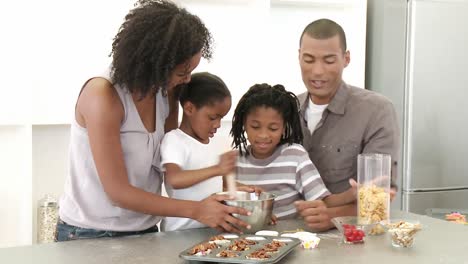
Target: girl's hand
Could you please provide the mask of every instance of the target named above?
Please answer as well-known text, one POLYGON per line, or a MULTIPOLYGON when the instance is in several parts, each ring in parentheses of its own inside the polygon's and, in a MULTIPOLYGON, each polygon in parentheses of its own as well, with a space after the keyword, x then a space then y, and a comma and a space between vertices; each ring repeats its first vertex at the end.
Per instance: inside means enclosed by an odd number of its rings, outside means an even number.
POLYGON ((229 151, 225 153, 220 156, 220 160, 218 164, 219 172, 220 170, 220 175, 226 175, 234 171, 235 169, 236 164, 237 160, 237 152, 239 151, 232 150, 234 151, 229 151))
POLYGON ((225 205, 220 202, 230 199, 229 195, 220 195, 216 194, 208 197, 203 200, 199 203, 199 207, 195 210, 195 214, 194 219, 200 222, 218 230, 222 232, 230 232, 241 233, 241 231, 235 227, 244 227, 250 230, 250 226, 245 222, 236 218, 231 214, 246 215, 252 214, 245 209, 238 207, 234 207, 225 205))
POLYGON ((321 200, 313 200, 311 201, 295 201, 294 204, 299 214, 303 219, 305 223, 311 230, 316 231, 324 231, 328 230, 333 227, 333 223, 331 223, 326 204, 321 200))
POLYGON ((243 191, 251 193, 255 192, 258 195, 265 191, 261 188, 256 186, 246 185, 238 185, 237 188, 238 191, 243 191))

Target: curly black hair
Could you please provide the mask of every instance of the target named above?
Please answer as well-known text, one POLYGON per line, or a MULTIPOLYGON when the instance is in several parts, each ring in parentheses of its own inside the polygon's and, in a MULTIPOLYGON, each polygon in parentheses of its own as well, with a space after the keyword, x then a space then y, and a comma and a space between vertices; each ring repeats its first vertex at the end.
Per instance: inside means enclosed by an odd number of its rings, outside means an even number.
POLYGON ((233 138, 233 142, 232 144, 235 148, 239 149, 240 155, 249 155, 247 147, 247 140, 245 136, 245 126, 244 126, 247 116, 258 107, 262 107, 273 108, 281 114, 285 124, 285 130, 279 143, 281 145, 286 143, 290 144, 295 143, 302 144, 303 136, 300 122, 299 107, 299 101, 295 94, 286 90, 283 85, 278 84, 273 86, 264 83, 262 84, 255 84, 243 95, 237 105, 233 115, 232 126, 230 134, 233 138))
POLYGON ((198 108, 208 105, 212 105, 217 102, 222 101, 226 98, 232 96, 228 88, 222 79, 215 75, 207 72, 199 72, 191 75, 191 81, 185 85, 181 87, 178 96, 181 106, 188 101, 195 105, 198 108))
POLYGON ((212 54, 212 36, 200 18, 179 7, 170 1, 162 0, 139 0, 126 16, 124 21, 113 41, 111 54, 112 58, 112 80, 114 84, 118 84, 127 89, 130 93, 137 92, 142 98, 151 93, 156 94, 161 87, 165 93, 171 73, 177 65, 186 62, 200 51, 203 58, 210 59, 212 54))

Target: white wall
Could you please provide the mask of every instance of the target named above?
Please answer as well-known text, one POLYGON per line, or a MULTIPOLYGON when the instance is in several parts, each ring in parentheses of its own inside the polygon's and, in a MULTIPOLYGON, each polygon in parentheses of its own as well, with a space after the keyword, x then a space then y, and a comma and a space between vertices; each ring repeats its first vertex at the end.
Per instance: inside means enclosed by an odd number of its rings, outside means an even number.
MULTIPOLYGON (((0 17, 0 31, 3 35, 0 44, 0 71, 2 75, 0 90, 0 196, 5 202, 0 205, 0 247, 30 244, 34 241, 35 219, 37 200, 48 192, 58 196, 62 193, 67 167, 68 133, 77 94, 86 78, 103 70, 109 63, 112 40, 129 9, 133 6, 134 0, 99 0, 63 1, 53 0, 41 1, 0 1, 0 10, 4 11, 0 17)), ((310 0, 306 6, 270 5, 269 0, 179 0, 180 4, 201 17, 212 33, 215 41, 214 58, 209 62, 203 61, 196 71, 210 71, 223 78, 233 93, 233 105, 250 86, 256 83, 266 82, 272 84, 280 83, 293 92, 299 93, 305 90, 301 80, 297 57, 298 41, 303 28, 310 22, 318 18, 327 17, 335 20, 342 25, 348 35, 348 46, 351 53, 351 63, 343 75, 349 84, 364 86, 366 1, 356 0, 310 0)), ((232 110, 226 118, 216 143, 223 146, 228 134, 232 110)))
MULTIPOLYGON (((10 38, 3 38, 1 53, 3 62, 1 72, 8 72, 7 81, 12 87, 5 88, 12 96, 19 98, 32 97, 32 115, 27 111, 11 112, 21 101, 2 96, 0 101, 10 113, 24 115, 24 119, 32 118, 33 124, 60 124, 69 123, 78 91, 86 78, 103 70, 109 63, 112 40, 129 9, 133 6, 134 0, 103 0, 61 1, 57 0, 39 1, 28 0, 29 8, 15 1, 2 1, 0 8, 5 10, 21 8, 22 16, 15 12, 5 12, 0 19, 2 29, 10 38), (13 23, 21 25, 11 27, 13 23)), ((183 6, 201 17, 214 36, 215 44, 214 58, 210 63, 203 61, 196 71, 211 71, 224 79, 234 93, 234 100, 238 99, 248 87, 258 82, 281 83, 288 89, 298 93, 303 91, 297 58, 298 41, 303 28, 310 22, 318 18, 327 17, 335 20, 342 25, 348 36, 348 45, 351 52, 351 62, 344 74, 345 79, 353 85, 364 86, 365 36, 366 0, 341 0, 342 5, 333 4, 336 0, 310 1, 323 3, 296 7, 270 6, 269 0, 178 0, 183 6)), ((7 116, 0 114, 0 120, 7 116)))
POLYGON ((47 194, 51 194, 57 198, 63 193, 63 189, 68 169, 68 149, 69 143, 70 125, 34 125, 32 128, 32 209, 33 216, 32 225, 32 241, 36 243, 37 211, 37 202, 47 194))
MULTIPOLYGON (((344 73, 344 79, 351 84, 363 87, 364 82, 366 18, 366 1, 343 1, 340 5, 333 3, 338 1, 308 1, 322 3, 297 6, 270 6, 270 1, 260 0, 245 0, 237 2, 230 0, 219 0, 222 4, 212 4, 217 1, 210 1, 205 5, 203 0, 179 0, 187 9, 200 16, 212 32, 216 47, 213 59, 209 62, 203 61, 195 71, 210 71, 222 77, 233 94, 233 101, 237 102, 250 86, 256 83, 284 84, 285 88, 298 94, 305 91, 300 74, 298 58, 299 38, 306 25, 314 20, 326 17, 334 20, 342 26, 347 34, 348 48, 351 52, 351 63, 344 73)), ((230 119, 234 111, 230 111, 226 118, 230 119)))
POLYGON ((32 207, 31 154, 31 131, 29 127, 15 126, 2 126, 0 130, 0 183, 0 247, 19 245, 26 245, 31 243, 32 221, 32 207))

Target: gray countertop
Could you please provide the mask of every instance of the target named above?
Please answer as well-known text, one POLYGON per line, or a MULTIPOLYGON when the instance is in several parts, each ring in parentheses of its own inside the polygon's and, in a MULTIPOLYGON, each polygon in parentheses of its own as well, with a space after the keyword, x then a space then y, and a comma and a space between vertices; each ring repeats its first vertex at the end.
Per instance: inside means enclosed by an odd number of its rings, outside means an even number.
MULTIPOLYGON (((340 243, 337 229, 318 234, 322 239, 317 249, 305 250, 298 247, 277 263, 376 263, 380 264, 385 263, 401 264, 406 263, 468 263, 468 226, 460 225, 424 216, 401 212, 392 212, 392 218, 402 218, 419 219, 423 225, 423 230, 417 234, 413 248, 392 248, 388 234, 377 236, 368 236, 364 244, 350 245, 340 243)), ((19 247, 6 248, 0 249, 0 263, 4 264, 11 263, 59 264, 124 263, 132 264, 147 263, 190 263, 178 257, 179 253, 199 242, 207 239, 218 233, 213 229, 193 229, 188 231, 165 232, 130 237, 106 239, 93 239, 19 247)), ((281 221, 270 229, 281 231, 303 228, 302 222, 298 220, 281 221)))

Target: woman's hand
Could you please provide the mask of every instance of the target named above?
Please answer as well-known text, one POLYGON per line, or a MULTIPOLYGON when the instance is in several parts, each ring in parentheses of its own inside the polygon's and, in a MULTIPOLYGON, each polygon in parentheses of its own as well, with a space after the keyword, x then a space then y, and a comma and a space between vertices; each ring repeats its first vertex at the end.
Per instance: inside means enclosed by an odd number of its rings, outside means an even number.
POLYGON ((252 214, 245 209, 238 207, 234 207, 225 205, 220 202, 230 199, 229 195, 220 195, 216 194, 208 197, 203 200, 199 203, 199 207, 195 210, 195 214, 194 219, 200 222, 218 230, 222 232, 228 232, 243 233, 236 227, 244 227, 250 230, 250 225, 243 221, 239 219, 232 216, 233 214, 246 215, 252 214))

